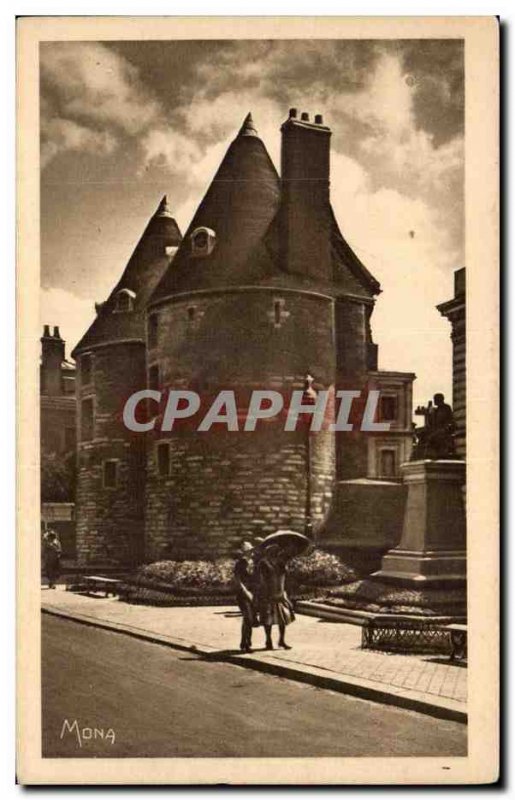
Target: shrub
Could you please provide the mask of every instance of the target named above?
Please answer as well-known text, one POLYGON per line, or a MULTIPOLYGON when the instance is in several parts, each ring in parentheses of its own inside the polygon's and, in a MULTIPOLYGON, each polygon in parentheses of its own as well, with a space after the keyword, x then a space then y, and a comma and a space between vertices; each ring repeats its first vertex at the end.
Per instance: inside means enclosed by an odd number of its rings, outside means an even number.
POLYGON ((196 588, 201 589, 223 589, 230 590, 232 586, 234 563, 231 559, 221 559, 216 561, 159 561, 140 568, 136 574, 135 581, 145 583, 165 584, 178 589, 196 588))
MULTIPOLYGON (((141 567, 134 578, 138 582, 170 585, 175 589, 233 589, 233 581, 234 559, 220 559, 215 561, 160 561, 141 567)), ((315 549, 309 553, 296 557, 289 562, 287 568, 289 581, 298 586, 335 586, 356 579, 356 573, 337 556, 315 549)))
MULTIPOLYGON (((159 605, 213 605, 219 603, 230 603, 235 601, 235 588, 233 580, 234 560, 225 558, 214 561, 180 561, 164 560, 140 567, 134 576, 126 581, 124 589, 126 598, 130 602, 138 602, 159 605)), ((334 555, 315 549, 311 553, 293 558, 287 566, 287 589, 292 598, 304 599, 314 596, 321 589, 329 589, 355 579, 355 571, 334 555)))
POLYGON ((357 576, 355 570, 346 564, 337 556, 315 548, 310 552, 292 559, 288 565, 288 573, 290 582, 296 587, 303 586, 321 586, 326 587, 339 585, 346 582, 356 580, 357 576))

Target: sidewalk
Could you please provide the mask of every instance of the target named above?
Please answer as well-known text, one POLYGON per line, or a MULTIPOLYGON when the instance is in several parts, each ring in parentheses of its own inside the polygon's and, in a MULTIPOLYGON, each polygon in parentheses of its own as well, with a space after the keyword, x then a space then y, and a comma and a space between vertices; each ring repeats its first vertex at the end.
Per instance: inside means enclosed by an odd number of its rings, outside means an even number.
MULTIPOLYGON (((450 662, 444 656, 388 654, 361 650, 361 627, 350 624, 326 621, 300 614, 288 631, 288 639, 292 647, 291 651, 258 649, 250 654, 242 654, 237 649, 239 642, 240 618, 236 607, 165 608, 131 605, 112 598, 87 597, 64 591, 64 586, 54 590, 42 589, 42 608, 45 612, 72 618, 79 622, 107 628, 177 648, 193 651, 204 657, 226 661, 375 701, 386 703, 461 722, 466 722, 467 668, 450 662)), ((253 645, 259 649, 264 646, 262 629, 255 629, 253 645)))

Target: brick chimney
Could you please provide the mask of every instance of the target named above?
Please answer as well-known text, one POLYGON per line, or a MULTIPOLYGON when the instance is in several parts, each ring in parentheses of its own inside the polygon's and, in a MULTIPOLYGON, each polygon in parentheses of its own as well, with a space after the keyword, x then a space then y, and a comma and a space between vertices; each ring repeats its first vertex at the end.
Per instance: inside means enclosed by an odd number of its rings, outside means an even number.
POLYGON ((282 197, 281 238, 283 268, 288 272, 300 274, 322 283, 330 283, 332 274, 330 236, 331 230, 331 218, 329 193, 330 143, 331 130, 323 124, 323 117, 318 113, 311 123, 307 112, 302 112, 299 118, 297 109, 291 108, 288 119, 281 126, 282 140, 281 163, 282 197))
POLYGON ((53 336, 50 332, 50 326, 45 325, 41 340, 42 348, 41 373, 41 390, 43 394, 53 396, 60 396, 63 392, 61 370, 61 364, 65 357, 65 341, 61 338, 58 327, 54 325, 53 336))

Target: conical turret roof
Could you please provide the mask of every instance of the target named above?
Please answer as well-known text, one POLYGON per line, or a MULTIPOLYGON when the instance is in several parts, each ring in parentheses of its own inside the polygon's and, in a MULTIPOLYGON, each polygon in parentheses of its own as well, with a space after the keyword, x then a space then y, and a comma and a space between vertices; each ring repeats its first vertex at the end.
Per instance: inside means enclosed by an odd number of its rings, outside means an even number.
POLYGON ((166 270, 181 240, 180 230, 171 212, 165 195, 146 227, 122 275, 106 301, 98 306, 98 314, 88 330, 74 349, 72 355, 99 344, 134 339, 145 339, 145 311, 149 297, 166 270), (131 299, 131 311, 117 311, 118 294, 122 290, 127 290, 131 299))
POLYGON ((152 295, 151 303, 177 292, 234 285, 259 280, 277 269, 265 244, 265 236, 272 221, 278 210, 280 201, 280 179, 249 113, 243 123, 237 136, 231 144, 211 184, 197 210, 172 263, 152 295), (191 235, 197 228, 206 228, 214 233, 214 247, 208 255, 195 255, 192 246, 191 235))

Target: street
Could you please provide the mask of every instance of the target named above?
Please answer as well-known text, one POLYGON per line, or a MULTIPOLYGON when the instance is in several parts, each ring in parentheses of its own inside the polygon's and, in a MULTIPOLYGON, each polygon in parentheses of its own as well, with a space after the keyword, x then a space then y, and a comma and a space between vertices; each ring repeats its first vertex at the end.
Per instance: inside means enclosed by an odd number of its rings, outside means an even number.
POLYGON ((43 614, 42 621, 42 669, 43 757, 189 757, 466 756, 467 726, 359 699, 232 665, 204 659, 189 653, 43 614))

